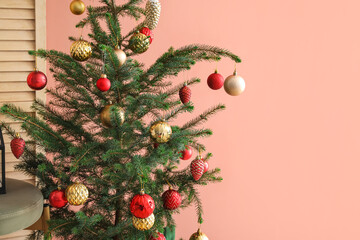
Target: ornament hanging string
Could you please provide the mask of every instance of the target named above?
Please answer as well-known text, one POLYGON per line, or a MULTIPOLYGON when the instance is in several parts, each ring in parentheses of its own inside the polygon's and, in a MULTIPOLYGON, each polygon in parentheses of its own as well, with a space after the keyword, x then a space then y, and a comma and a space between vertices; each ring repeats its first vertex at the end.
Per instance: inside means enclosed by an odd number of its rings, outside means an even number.
POLYGON ((102 54, 103 65, 102 68, 102 73, 105 74, 105 64, 106 56, 106 52, 103 51, 102 54))
POLYGON ((37 53, 35 53, 35 71, 37 71, 37 53))
POLYGON ((172 187, 172 186, 166 177, 165 180, 169 186, 171 189, 172 187))
POLYGON ((143 173, 141 174, 138 173, 139 177, 140 184, 141 190, 142 190, 146 191, 145 190, 144 184, 142 179, 143 175, 143 173))

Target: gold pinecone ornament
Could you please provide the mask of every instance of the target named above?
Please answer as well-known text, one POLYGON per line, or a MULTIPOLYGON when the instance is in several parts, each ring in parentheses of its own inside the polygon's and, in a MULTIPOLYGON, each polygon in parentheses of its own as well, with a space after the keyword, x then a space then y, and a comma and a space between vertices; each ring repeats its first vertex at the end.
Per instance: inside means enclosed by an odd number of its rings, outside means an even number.
POLYGON ((202 233, 201 229, 197 229, 199 230, 195 233, 193 234, 192 235, 189 240, 209 240, 209 238, 203 233, 202 233))
POLYGON ((129 48, 135 53, 143 53, 148 50, 148 49, 150 45, 150 37, 145 35, 146 34, 141 33, 137 32, 139 33, 135 33, 130 39, 129 44, 129 48))
POLYGON ((69 203, 69 204, 77 206, 82 205, 87 201, 89 194, 87 187, 84 184, 77 182, 70 185, 66 188, 65 194, 66 198, 69 203))
POLYGON ((91 44, 87 41, 82 39, 82 37, 81 36, 80 40, 73 42, 72 46, 71 44, 70 53, 72 58, 78 61, 85 61, 89 59, 91 57, 92 53, 92 48, 91 44))
POLYGON ((171 127, 167 122, 163 121, 161 121, 154 123, 150 128, 150 133, 151 137, 155 142, 160 143, 165 143, 169 141, 171 137, 172 133, 172 131, 171 127))
POLYGON ((152 214, 148 217, 143 219, 142 218, 138 218, 134 216, 133 217, 132 219, 134 227, 139 230, 143 231, 151 229, 155 222, 155 218, 154 214, 152 214))
POLYGON ((161 5, 159 0, 148 0, 146 4, 145 11, 145 16, 146 16, 144 24, 150 29, 152 30, 156 28, 158 24, 160 16, 161 10, 161 5))

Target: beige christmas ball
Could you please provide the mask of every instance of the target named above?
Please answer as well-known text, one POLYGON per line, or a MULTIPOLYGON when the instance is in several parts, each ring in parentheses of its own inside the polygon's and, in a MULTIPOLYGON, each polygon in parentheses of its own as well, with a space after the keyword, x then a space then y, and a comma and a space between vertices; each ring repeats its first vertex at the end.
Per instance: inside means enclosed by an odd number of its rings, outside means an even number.
POLYGON ((192 235, 189 240, 209 240, 209 238, 203 233, 202 232, 199 228, 198 231, 196 233, 192 234, 192 235))
POLYGON ((117 46, 114 51, 118 58, 120 66, 123 66, 121 65, 125 64, 127 57, 125 52, 118 47, 120 46, 117 46))
POLYGON ((241 94, 245 89, 245 82, 243 78, 237 75, 237 74, 236 70, 233 75, 231 75, 225 79, 224 86, 224 88, 227 93, 232 96, 237 96, 241 94))

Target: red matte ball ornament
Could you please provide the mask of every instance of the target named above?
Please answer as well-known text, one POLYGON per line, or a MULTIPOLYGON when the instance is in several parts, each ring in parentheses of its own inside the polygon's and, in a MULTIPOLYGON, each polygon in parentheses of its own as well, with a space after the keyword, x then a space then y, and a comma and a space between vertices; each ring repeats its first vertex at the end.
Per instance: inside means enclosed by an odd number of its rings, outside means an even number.
POLYGON ((149 240, 166 240, 165 236, 161 233, 159 232, 158 231, 157 236, 156 238, 152 236, 151 237, 149 240))
POLYGON ((162 196, 163 201, 163 205, 165 209, 171 210, 175 210, 176 209, 181 205, 181 201, 182 201, 180 193, 178 191, 174 190, 170 187, 169 190, 165 191, 162 196))
POLYGON ((107 77, 106 74, 102 74, 101 76, 102 77, 97 80, 96 85, 99 90, 103 92, 105 92, 109 90, 111 86, 111 82, 110 81, 107 77))
POLYGON ((215 70, 215 73, 212 74, 208 76, 207 83, 208 85, 211 89, 216 90, 221 89, 224 84, 224 77, 215 70))
POLYGON ((28 75, 27 79, 27 83, 30 88, 34 90, 40 90, 44 88, 45 87, 47 83, 47 79, 46 75, 42 72, 41 71, 35 70, 28 75))
POLYGON ((192 156, 192 152, 193 152, 191 147, 189 146, 185 146, 185 150, 181 151, 182 156, 180 158, 183 160, 189 160, 192 156))
POLYGON ((147 36, 150 36, 149 40, 151 45, 152 42, 153 40, 153 35, 152 31, 148 28, 146 27, 144 27, 140 29, 139 32, 147 36))
POLYGON ((132 213, 135 217, 144 219, 145 218, 149 217, 153 212, 155 208, 155 203, 153 199, 150 195, 144 193, 143 189, 140 193, 140 194, 135 195, 131 201, 130 208, 131 213, 132 213))
POLYGON ((51 192, 49 196, 49 202, 51 206, 57 208, 61 208, 67 205, 68 202, 65 195, 65 190, 58 188, 58 189, 51 192))

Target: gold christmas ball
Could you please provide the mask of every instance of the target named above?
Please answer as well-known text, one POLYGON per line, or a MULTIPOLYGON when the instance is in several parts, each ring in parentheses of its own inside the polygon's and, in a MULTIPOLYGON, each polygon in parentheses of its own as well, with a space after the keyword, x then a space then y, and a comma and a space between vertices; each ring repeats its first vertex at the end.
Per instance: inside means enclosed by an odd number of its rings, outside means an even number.
POLYGON ((245 82, 243 78, 237 75, 237 74, 236 70, 233 75, 231 75, 225 79, 224 86, 224 88, 227 93, 232 96, 237 96, 241 94, 245 89, 245 82))
POLYGON ((142 53, 148 50, 148 49, 150 45, 150 41, 149 37, 142 33, 135 33, 130 39, 129 44, 129 48, 135 53, 142 53))
POLYGON ((81 15, 85 10, 85 4, 80 0, 73 0, 70 5, 70 9, 73 14, 77 15, 81 15))
POLYGON ((89 194, 87 187, 83 184, 77 182, 70 185, 66 188, 65 194, 67 201, 68 199, 69 204, 77 206, 80 205, 84 204, 87 201, 89 194))
POLYGON ((73 59, 77 60, 78 61, 85 61, 91 57, 92 53, 92 49, 91 44, 87 41, 86 41, 81 38, 80 39, 80 40, 73 42, 70 49, 70 53, 73 59))
POLYGON ((142 218, 138 218, 134 216, 133 215, 132 221, 135 228, 139 230, 143 231, 151 229, 155 222, 155 218, 154 214, 152 214, 148 217, 143 219, 142 218))
POLYGON ((126 53, 117 46, 114 51, 118 58, 120 65, 121 67, 124 63, 125 64, 127 58, 126 53))
POLYGON ((154 140, 158 143, 164 143, 168 142, 171 137, 172 133, 172 131, 171 127, 167 122, 163 121, 161 121, 154 123, 150 128, 150 134, 153 140, 154 140))
MULTIPOLYGON (((111 106, 114 106, 114 104, 110 104, 108 105, 107 105, 101 110, 100 115, 100 119, 103 125, 108 128, 112 128, 113 127, 111 123, 111 112, 110 110, 111 106)), ((121 124, 123 124, 125 120, 125 112, 123 109, 123 108, 116 106, 116 107, 118 111, 118 116, 121 121, 121 124)))
POLYGON ((199 228, 198 231, 196 233, 192 234, 192 235, 189 240, 209 240, 207 236, 203 233, 202 232, 199 228))

